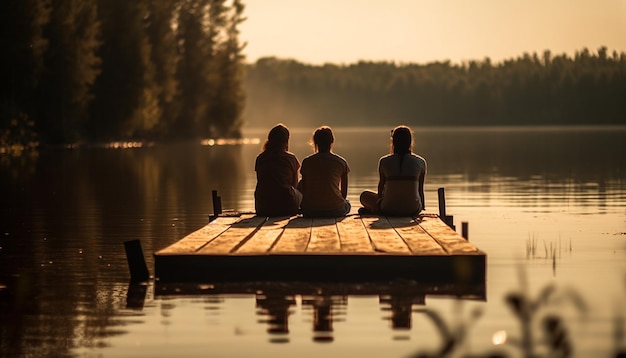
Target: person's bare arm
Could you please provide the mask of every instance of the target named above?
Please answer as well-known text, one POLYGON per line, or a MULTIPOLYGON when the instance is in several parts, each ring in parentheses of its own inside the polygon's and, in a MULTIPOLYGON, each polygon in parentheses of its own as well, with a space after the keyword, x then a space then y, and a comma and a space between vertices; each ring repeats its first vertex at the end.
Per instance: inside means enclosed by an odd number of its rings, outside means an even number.
POLYGON ((379 174, 378 194, 378 198, 381 198, 383 194, 384 188, 386 181, 385 177, 381 171, 379 174))
POLYGON ((347 197, 348 185, 348 174, 347 172, 343 174, 341 178, 341 184, 340 182, 341 188, 341 193, 344 199, 347 197))
POLYGON ((421 173, 418 180, 418 190, 420 197, 422 201, 423 209, 425 209, 425 205, 424 188, 425 173, 421 173))

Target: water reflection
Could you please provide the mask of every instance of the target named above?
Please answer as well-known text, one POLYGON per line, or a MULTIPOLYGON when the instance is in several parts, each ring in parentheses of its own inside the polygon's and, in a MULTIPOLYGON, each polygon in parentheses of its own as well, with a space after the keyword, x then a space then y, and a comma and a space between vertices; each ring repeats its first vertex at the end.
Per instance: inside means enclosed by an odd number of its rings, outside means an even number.
POLYGON ((336 296, 325 294, 320 291, 320 293, 310 296, 303 296, 302 299, 303 310, 312 311, 313 331, 313 341, 318 342, 331 342, 334 340, 333 333, 333 320, 339 321, 341 316, 340 313, 345 311, 340 308, 347 306, 347 296, 336 296))
POLYGON ((115 319, 120 307, 138 311, 144 306, 147 286, 127 286, 129 275, 123 243, 130 239, 141 239, 148 265, 152 269, 152 253, 206 223, 211 210, 211 189, 218 189, 225 195, 234 196, 243 182, 241 146, 209 147, 187 144, 173 145, 123 149, 91 148, 41 150, 29 165, 24 157, 8 168, 0 167, 0 284, 0 356, 41 356, 62 355, 74 346, 97 347, 105 345, 106 337, 127 332, 115 319))
POLYGON ((82 347, 86 349, 101 348, 107 346, 109 338, 127 333, 126 325, 130 323, 138 324, 143 313, 139 312, 119 312, 126 298, 130 303, 135 297, 131 290, 126 291, 126 285, 111 285, 96 282, 77 284, 63 281, 49 282, 28 274, 0 277, 6 289, 0 290, 0 356, 65 356, 72 347, 82 347), (56 297, 59 292, 64 292, 63 299, 56 297))
POLYGON ((381 305, 387 305, 382 309, 390 312, 391 314, 389 318, 393 329, 410 329, 412 325, 412 321, 411 319, 413 307, 415 305, 425 305, 425 295, 415 295, 417 296, 406 295, 400 292, 396 292, 396 294, 380 295, 379 301, 381 305))
MULTIPOLYGON (((256 314, 267 316, 265 320, 261 319, 260 322, 268 324, 267 333, 274 335, 281 335, 289 333, 289 329, 288 318, 291 312, 291 308, 296 305, 296 301, 294 295, 286 295, 282 293, 269 291, 270 292, 260 293, 256 295, 256 306, 261 309, 256 314)), ((280 343, 286 342, 289 340, 285 338, 273 338, 273 342, 280 343)))
MULTIPOLYGON (((260 149, 260 143, 224 145, 172 144, 123 149, 92 148, 48 149, 14 158, 0 156, 0 356, 62 356, 71 351, 108 345, 108 337, 126 335, 129 323, 145 324, 146 307, 151 305, 150 286, 128 287, 129 276, 123 241, 141 239, 149 269, 153 268, 152 254, 206 224, 212 211, 211 190, 218 190, 224 207, 244 210, 253 207, 254 160, 260 149)), ((415 128, 415 150, 427 158, 429 166, 426 195, 430 210, 436 211, 436 187, 446 187, 448 208, 476 207, 495 239, 489 254, 499 259, 494 273, 508 270, 511 251, 523 256, 525 239, 536 229, 520 213, 554 213, 544 219, 568 218, 562 222, 542 223, 555 236, 540 236, 540 242, 557 240, 564 225, 575 227, 580 222, 568 214, 592 216, 584 222, 608 228, 592 229, 605 234, 573 238, 577 256, 561 270, 574 276, 581 270, 592 272, 602 265, 622 265, 623 243, 615 233, 621 232, 626 201, 626 128, 604 129, 489 129, 474 130, 415 128), (509 227, 497 225, 513 223, 520 239, 516 241, 509 227)), ((293 310, 306 310, 311 337, 336 337, 345 304, 354 295, 380 296, 379 304, 390 320, 383 322, 398 330, 416 329, 408 309, 422 306, 426 296, 446 293, 446 287, 419 293, 408 288, 398 294, 379 288, 369 291, 362 288, 352 291, 338 287, 279 288, 262 287, 258 307, 271 340, 289 339, 295 323, 288 321, 293 310)), ((377 159, 388 151, 389 128, 336 129, 336 151, 346 158, 351 166, 349 196, 356 204, 361 189, 375 189, 377 159)), ((301 159, 312 152, 307 143, 312 130, 293 130, 289 148, 301 159)), ((588 274, 589 290, 608 297, 607 285, 588 274)), ((199 294, 209 292, 213 309, 221 307, 219 288, 206 287, 199 294)), ((494 275, 489 289, 502 291, 511 281, 494 275)), ((161 306, 162 320, 178 307, 175 297, 161 306)), ((563 236, 563 244, 571 248, 570 236, 563 236)), ((613 267, 600 275, 618 272, 613 267)), ((468 217, 473 226, 479 217, 468 217)), ((245 293, 256 296, 256 287, 245 293)), ((550 259, 536 261, 546 262, 550 272, 550 259)), ((498 296, 489 302, 498 305, 498 296)), ((545 274, 539 268, 533 275, 545 274)), ((505 317, 496 324, 507 323, 505 317)))
POLYGON ((323 283, 283 282, 242 282, 206 284, 180 283, 155 283, 155 298, 167 301, 179 297, 192 297, 213 298, 211 302, 220 302, 219 298, 231 295, 253 295, 255 299, 255 307, 250 307, 251 311, 256 309, 259 323, 267 325, 266 331, 271 343, 289 343, 289 317, 299 308, 311 322, 312 341, 322 343, 334 342, 334 328, 333 323, 343 321, 347 310, 349 297, 364 296, 379 297, 380 309, 390 313, 385 319, 390 321, 390 328, 394 330, 410 330, 412 326, 412 316, 415 307, 425 308, 426 304, 426 297, 453 297, 462 300, 486 300, 486 288, 484 283, 475 285, 435 284, 421 284, 411 281, 397 281, 399 282, 323 283))
POLYGON ((148 286, 146 283, 135 283, 131 282, 128 287, 126 298, 126 309, 134 309, 139 310, 143 309, 147 292, 148 286))

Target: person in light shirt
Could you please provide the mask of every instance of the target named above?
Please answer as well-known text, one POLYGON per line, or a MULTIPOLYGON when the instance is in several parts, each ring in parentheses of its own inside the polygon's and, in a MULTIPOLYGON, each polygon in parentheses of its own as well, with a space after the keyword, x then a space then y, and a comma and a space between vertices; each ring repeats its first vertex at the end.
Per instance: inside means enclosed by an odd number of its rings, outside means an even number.
POLYGON ((413 142, 413 133, 409 127, 402 125, 393 129, 391 133, 391 153, 380 158, 378 163, 379 181, 377 193, 367 190, 361 193, 360 200, 363 207, 359 209, 359 214, 378 214, 394 216, 416 216, 425 209, 424 198, 424 181, 427 170, 427 164, 424 158, 412 152, 413 142))
POLYGON ((334 142, 334 136, 330 127, 323 126, 316 129, 313 135, 313 142, 315 153, 303 159, 300 171, 302 177, 300 187, 303 195, 301 209, 304 216, 317 217, 338 217, 347 215, 351 209, 351 203, 346 199, 348 190, 348 174, 350 169, 346 160, 340 156, 332 152, 332 146, 334 142))

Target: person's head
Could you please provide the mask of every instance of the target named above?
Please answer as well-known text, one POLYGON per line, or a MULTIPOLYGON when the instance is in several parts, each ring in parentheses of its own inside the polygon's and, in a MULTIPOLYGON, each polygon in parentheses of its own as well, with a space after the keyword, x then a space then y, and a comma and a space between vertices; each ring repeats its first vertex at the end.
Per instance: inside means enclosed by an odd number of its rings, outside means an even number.
POLYGON ((334 138, 333 133, 330 127, 326 126, 323 126, 316 129, 313 136, 313 144, 316 151, 321 152, 330 152, 332 145, 334 142, 334 138))
POLYGON ((391 133, 391 141, 392 139, 391 149, 392 153, 397 154, 411 153, 411 148, 413 144, 413 137, 411 129, 408 126, 401 125, 394 128, 391 133))
POLYGON ((278 151, 283 150, 288 151, 288 143, 290 135, 288 128, 281 123, 273 127, 268 134, 268 137, 266 141, 263 146, 263 151, 270 150, 274 150, 278 151))

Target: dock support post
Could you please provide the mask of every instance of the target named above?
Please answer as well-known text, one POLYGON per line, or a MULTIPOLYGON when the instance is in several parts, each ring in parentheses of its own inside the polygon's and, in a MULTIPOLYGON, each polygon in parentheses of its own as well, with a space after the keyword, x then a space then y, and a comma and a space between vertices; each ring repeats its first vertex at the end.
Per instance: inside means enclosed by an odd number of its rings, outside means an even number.
POLYGON ((443 220, 446 216, 446 212, 445 193, 445 189, 443 188, 439 188, 438 191, 438 197, 439 211, 439 215, 443 220))
POLYGON ((447 225, 453 229, 455 229, 455 227, 453 221, 453 216, 448 216, 446 213, 445 193, 445 189, 443 188, 439 188, 438 191, 439 212, 439 216, 447 225))
POLYGON ((140 240, 132 240, 124 242, 125 249, 131 277, 131 283, 141 282, 149 281, 149 272, 145 260, 140 240))
POLYGON ((126 299, 126 309, 134 309, 139 310, 143 309, 146 295, 147 291, 148 285, 144 283, 136 283, 131 282, 128 287, 126 299))
POLYGON ((469 222, 462 222, 462 237, 469 241, 468 223, 469 222))
POLYGON ((215 218, 221 214, 222 214, 222 208, 221 197, 217 195, 217 190, 212 190, 212 194, 213 214, 213 218, 215 218))

